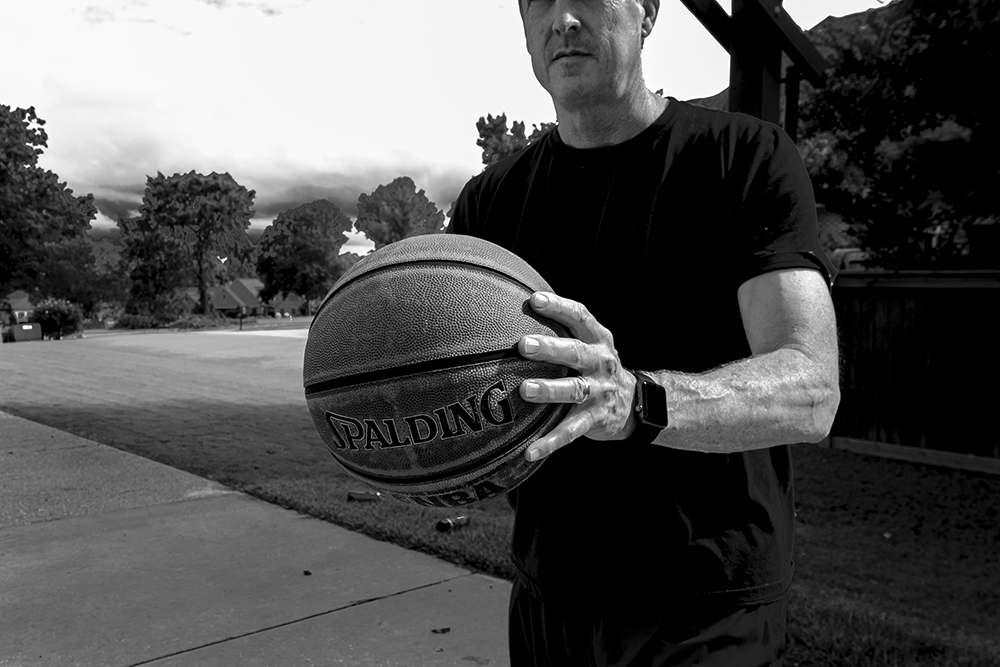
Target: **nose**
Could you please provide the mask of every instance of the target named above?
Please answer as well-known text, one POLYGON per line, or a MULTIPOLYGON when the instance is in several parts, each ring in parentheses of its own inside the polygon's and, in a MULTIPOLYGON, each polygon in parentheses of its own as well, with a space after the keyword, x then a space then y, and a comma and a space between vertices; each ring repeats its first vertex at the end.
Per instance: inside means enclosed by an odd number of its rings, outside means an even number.
POLYGON ((553 29, 556 34, 563 35, 580 29, 580 21, 574 9, 575 0, 556 0, 554 9, 555 11, 553 29))

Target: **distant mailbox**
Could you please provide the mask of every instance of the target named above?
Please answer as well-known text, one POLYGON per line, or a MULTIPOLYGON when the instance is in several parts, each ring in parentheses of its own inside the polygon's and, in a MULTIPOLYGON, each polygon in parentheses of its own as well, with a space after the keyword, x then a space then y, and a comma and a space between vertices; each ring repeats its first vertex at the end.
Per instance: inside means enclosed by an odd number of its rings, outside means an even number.
POLYGON ((42 332, 41 325, 37 323, 20 323, 12 326, 12 337, 15 342, 34 340, 42 340, 42 332))

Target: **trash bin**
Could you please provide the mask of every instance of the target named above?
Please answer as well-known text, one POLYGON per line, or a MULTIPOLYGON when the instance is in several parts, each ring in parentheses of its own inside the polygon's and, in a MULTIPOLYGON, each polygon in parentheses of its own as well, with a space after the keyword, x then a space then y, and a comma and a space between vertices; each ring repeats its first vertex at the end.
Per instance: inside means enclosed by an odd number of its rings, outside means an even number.
POLYGON ((13 341, 17 342, 21 341, 42 340, 42 332, 41 325, 37 323, 20 323, 12 325, 11 330, 13 341))

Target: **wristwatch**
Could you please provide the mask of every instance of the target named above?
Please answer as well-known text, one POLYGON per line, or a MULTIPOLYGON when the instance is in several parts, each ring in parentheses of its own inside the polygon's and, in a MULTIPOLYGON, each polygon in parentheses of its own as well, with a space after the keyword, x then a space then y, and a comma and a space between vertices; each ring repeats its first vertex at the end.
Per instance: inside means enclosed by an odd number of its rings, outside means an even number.
POLYGON ((632 371, 636 381, 633 408, 636 420, 636 428, 631 439, 644 444, 652 443, 659 434, 668 424, 668 413, 665 387, 659 384, 650 376, 640 371, 632 371))

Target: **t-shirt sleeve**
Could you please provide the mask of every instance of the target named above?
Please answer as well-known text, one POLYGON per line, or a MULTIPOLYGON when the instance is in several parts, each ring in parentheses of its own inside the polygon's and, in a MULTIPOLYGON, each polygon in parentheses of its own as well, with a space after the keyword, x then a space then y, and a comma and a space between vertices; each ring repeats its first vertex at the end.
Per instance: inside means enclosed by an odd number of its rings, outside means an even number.
POLYGON ((464 187, 454 204, 451 218, 445 232, 454 234, 473 235, 473 231, 476 227, 475 220, 477 210, 476 201, 476 190, 481 179, 474 177, 464 187))
POLYGON ((809 176, 794 144, 784 131, 774 125, 762 124, 756 133, 748 137, 745 148, 750 156, 739 204, 735 213, 737 227, 741 230, 739 252, 741 259, 735 276, 739 284, 760 274, 781 269, 800 268, 815 269, 822 273, 828 285, 832 287, 837 272, 819 244, 815 198, 809 176))

